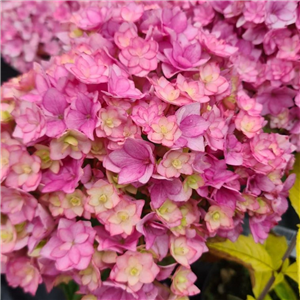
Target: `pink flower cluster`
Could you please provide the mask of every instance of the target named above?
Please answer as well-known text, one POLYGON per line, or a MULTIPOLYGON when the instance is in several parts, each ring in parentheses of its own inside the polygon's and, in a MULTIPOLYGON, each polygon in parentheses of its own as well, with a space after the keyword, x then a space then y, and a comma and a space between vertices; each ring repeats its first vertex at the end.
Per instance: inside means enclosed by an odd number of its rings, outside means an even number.
POLYGON ((56 55, 62 52, 62 48, 64 44, 60 39, 58 34, 63 30, 63 20, 71 18, 71 13, 79 9, 81 2, 73 1, 21 1, 4 1, 1 5, 1 54, 7 63, 11 64, 14 68, 22 72, 29 71, 32 67, 34 62, 40 62, 44 58, 56 55))
MULTIPOLYGON (((299 66, 298 57, 299 23, 297 2, 235 1, 182 1, 115 2, 99 1, 75 7, 70 2, 62 3, 58 13, 63 20, 59 35, 71 49, 41 65, 36 63, 31 71, 4 84, 1 88, 1 178, 2 186, 1 257, 8 282, 13 287, 19 286, 34 295, 39 283, 44 282, 49 290, 60 283, 74 280, 80 287, 79 292, 87 300, 132 299, 173 300, 185 299, 200 292, 195 285, 196 277, 190 267, 207 250, 206 241, 215 236, 236 240, 241 233, 244 220, 248 216, 251 231, 256 242, 263 242, 286 210, 288 192, 295 180, 294 174, 289 175, 294 163, 294 151, 299 150, 300 122, 299 66), (170 287, 160 282, 171 278, 170 287)), ((20 6, 11 7, 13 17, 21 13, 20 6)))

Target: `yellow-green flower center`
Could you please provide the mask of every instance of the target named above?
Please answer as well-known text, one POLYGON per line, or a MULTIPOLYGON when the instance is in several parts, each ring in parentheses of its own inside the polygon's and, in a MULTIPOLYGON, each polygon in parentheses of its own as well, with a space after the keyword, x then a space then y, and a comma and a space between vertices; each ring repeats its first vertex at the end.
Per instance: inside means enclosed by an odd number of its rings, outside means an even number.
POLYGON ((174 159, 172 162, 172 166, 176 169, 181 169, 182 167, 182 162, 178 159, 174 159))
POLYGON ((185 277, 183 276, 179 276, 178 278, 178 282, 181 283, 185 283, 187 281, 185 277))
POLYGON ((2 157, 1 160, 1 165, 3 166, 8 165, 9 161, 8 158, 4 157, 2 157))
POLYGON ((109 118, 105 120, 105 125, 110 128, 113 128, 113 119, 109 118))
POLYGON ((175 255, 185 255, 188 251, 186 248, 182 247, 176 247, 174 250, 175 255))
POLYGON ((73 146, 78 146, 78 141, 75 137, 71 136, 67 136, 64 140, 65 143, 73 146))
POLYGON ((132 269, 131 267, 130 274, 132 276, 138 276, 140 272, 139 271, 137 268, 133 267, 132 269))
POLYGON ((128 220, 129 216, 127 212, 123 211, 117 213, 118 217, 121 221, 125 221, 128 220))
POLYGON ((168 128, 167 130, 166 126, 162 125, 161 127, 160 125, 161 131, 161 133, 165 135, 166 134, 168 133, 168 128))
POLYGON ((81 199, 77 197, 73 197, 75 196, 71 197, 69 201, 72 206, 77 206, 81 205, 81 199))
POLYGON ((25 174, 30 174, 32 170, 30 166, 25 165, 21 167, 23 168, 22 169, 25 174))
POLYGON ((3 243, 8 243, 12 241, 13 239, 13 233, 6 230, 2 230, 1 233, 1 239, 3 243))
POLYGON ((214 212, 212 216, 212 218, 214 221, 218 221, 220 218, 220 213, 218 212, 214 212))
POLYGON ((98 199, 100 203, 106 203, 108 199, 108 197, 104 194, 102 194, 98 199))

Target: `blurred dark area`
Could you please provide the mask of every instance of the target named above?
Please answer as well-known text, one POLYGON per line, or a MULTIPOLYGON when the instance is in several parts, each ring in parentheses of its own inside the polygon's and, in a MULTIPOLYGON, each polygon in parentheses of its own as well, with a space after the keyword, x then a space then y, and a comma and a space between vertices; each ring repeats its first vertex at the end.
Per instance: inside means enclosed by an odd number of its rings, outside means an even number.
POLYGON ((1 275, 1 300, 65 300, 65 297, 62 290, 58 288, 54 288, 50 293, 47 293, 47 292, 44 285, 40 285, 35 296, 30 295, 32 294, 24 293, 24 291, 20 288, 13 288, 9 287, 6 281, 5 276, 1 275))
POLYGON ((2 57, 1 58, 1 84, 7 81, 11 78, 18 76, 20 73, 16 70, 10 66, 4 61, 2 57))

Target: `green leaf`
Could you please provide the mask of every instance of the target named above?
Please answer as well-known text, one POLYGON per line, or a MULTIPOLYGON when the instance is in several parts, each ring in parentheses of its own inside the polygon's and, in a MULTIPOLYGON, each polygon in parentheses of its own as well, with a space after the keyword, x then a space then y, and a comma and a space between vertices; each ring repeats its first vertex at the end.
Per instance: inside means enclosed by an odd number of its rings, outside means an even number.
POLYGON ((288 258, 286 258, 281 267, 281 272, 284 274, 288 268, 290 264, 290 262, 288 258))
POLYGON ((221 242, 208 242, 208 246, 211 253, 221 257, 236 261, 248 267, 251 266, 255 271, 260 272, 264 272, 273 271, 274 269, 273 263, 271 258, 264 246, 260 244, 255 243, 252 236, 245 236, 241 235, 234 243, 228 240, 221 242))
POLYGON ((298 299, 293 290, 290 286, 286 280, 284 280, 279 284, 274 288, 274 289, 278 297, 282 300, 296 300, 298 299))
POLYGON ((73 281, 68 282, 70 283, 64 283, 60 284, 60 286, 64 292, 65 295, 67 300, 80 300, 82 296, 75 293, 79 290, 79 286, 73 281))
MULTIPOLYGON (((256 300, 253 296, 249 295, 247 295, 247 299, 245 300, 256 300)), ((272 300, 271 296, 268 294, 267 294, 265 298, 262 300, 272 300)))
POLYGON ((297 264, 296 262, 294 263, 289 266, 288 267, 284 272, 283 274, 290 277, 292 279, 297 282, 298 282, 298 273, 297 264))
POLYGON ((300 153, 298 153, 294 156, 296 157, 296 161, 294 165, 293 173, 297 174, 296 175, 296 181, 294 185, 290 190, 289 193, 289 197, 292 205, 299 217, 300 217, 300 153))
POLYGON ((276 271, 275 276, 275 280, 271 288, 272 289, 274 288, 284 280, 284 276, 283 273, 277 273, 276 271))
POLYGON ((256 272, 258 271, 254 272, 254 276, 253 291, 255 297, 259 297, 272 275, 272 273, 271 271, 263 272, 256 272))
POLYGON ((101 271, 101 281, 103 281, 107 280, 110 274, 111 270, 111 269, 108 268, 101 271))
POLYGON ((285 237, 283 236, 277 236, 273 234, 269 234, 269 235, 264 245, 272 260, 273 264, 275 270, 278 270, 282 264, 282 258, 286 251, 288 247, 288 245, 285 237))

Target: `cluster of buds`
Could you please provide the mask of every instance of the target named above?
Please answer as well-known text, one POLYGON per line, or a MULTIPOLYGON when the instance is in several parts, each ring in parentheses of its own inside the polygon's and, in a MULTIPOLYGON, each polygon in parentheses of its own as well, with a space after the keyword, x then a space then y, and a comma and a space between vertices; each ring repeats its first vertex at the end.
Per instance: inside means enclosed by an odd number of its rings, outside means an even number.
MULTIPOLYGON (((31 71, 4 84, 1 88, 1 181, 2 185, 1 222, 1 258, 8 282, 13 287, 20 286, 27 292, 35 294, 39 283, 44 282, 49 291, 58 284, 74 280, 85 300, 117 299, 182 300, 201 292, 195 285, 196 277, 190 266, 208 251, 205 241, 216 236, 235 241, 241 233, 244 220, 248 216, 251 231, 256 242, 263 242, 288 207, 287 197, 296 177, 290 173, 294 162, 293 152, 299 148, 300 118, 298 51, 298 2, 232 1, 182 1, 112 2, 98 1, 84 4, 58 3, 62 20, 58 33, 67 49, 59 49, 62 54, 41 65, 36 63, 31 71), (160 283, 168 278, 172 280, 170 286, 160 283)), ((16 15, 20 8, 17 4, 12 9, 16 15)))

